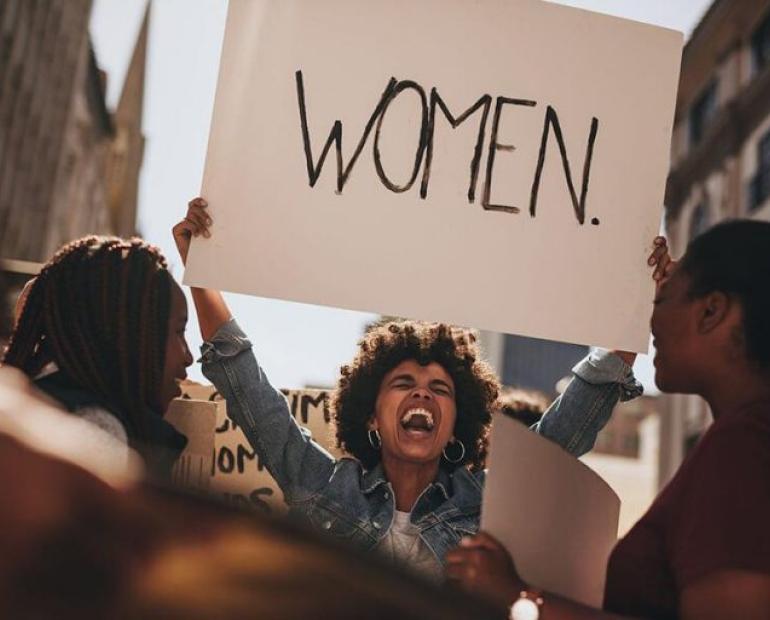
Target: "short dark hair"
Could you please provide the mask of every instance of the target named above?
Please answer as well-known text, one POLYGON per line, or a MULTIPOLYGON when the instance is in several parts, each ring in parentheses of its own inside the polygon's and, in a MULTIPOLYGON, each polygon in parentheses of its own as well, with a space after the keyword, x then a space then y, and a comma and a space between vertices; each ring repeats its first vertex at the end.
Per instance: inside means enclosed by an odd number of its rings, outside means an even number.
POLYGON ((689 279, 689 294, 693 297, 702 297, 714 291, 720 291, 738 298, 743 309, 743 330, 747 358, 764 369, 770 367, 770 222, 747 220, 731 220, 715 226, 692 240, 679 266, 689 279))
POLYGON ((69 243, 60 249, 42 269, 32 286, 4 357, 4 363, 17 367, 34 379, 46 364, 53 362, 75 384, 122 408, 130 422, 129 439, 140 444, 147 438, 147 417, 162 382, 173 279, 159 250, 140 239, 89 236, 69 243))
POLYGON ((476 468, 483 468, 487 452, 488 433, 492 414, 496 408, 499 383, 492 369, 481 359, 475 337, 471 331, 441 323, 427 323, 415 321, 397 321, 373 326, 359 343, 358 353, 351 364, 342 367, 338 384, 331 397, 331 406, 339 446, 360 461, 368 470, 379 462, 381 454, 369 444, 367 435, 368 425, 373 416, 380 386, 385 375, 403 361, 413 359, 424 366, 432 362, 440 363, 454 381, 457 412, 454 433, 456 439, 462 441, 466 449, 463 461, 454 465, 443 459, 442 464, 448 469, 466 465, 476 468))
POLYGON ((500 403, 500 412, 524 424, 529 427, 537 423, 551 404, 551 400, 547 395, 540 391, 506 386, 502 388, 499 399, 500 403))

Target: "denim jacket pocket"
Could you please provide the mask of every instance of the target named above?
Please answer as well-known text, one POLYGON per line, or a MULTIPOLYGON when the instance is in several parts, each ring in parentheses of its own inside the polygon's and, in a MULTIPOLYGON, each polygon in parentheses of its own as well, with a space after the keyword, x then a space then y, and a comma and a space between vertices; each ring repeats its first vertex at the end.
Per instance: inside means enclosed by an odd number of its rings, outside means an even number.
POLYGON ((304 512, 312 528, 337 540, 349 542, 358 547, 367 547, 377 540, 358 523, 321 500, 316 502, 304 512))
POLYGON ((435 527, 436 531, 442 533, 442 537, 446 542, 448 549, 457 545, 462 538, 476 535, 479 530, 479 514, 474 515, 462 514, 439 520, 435 527))
POLYGON ((465 516, 458 519, 454 519, 448 522, 449 527, 456 533, 458 540, 467 536, 474 536, 478 533, 480 524, 478 516, 476 518, 465 516))

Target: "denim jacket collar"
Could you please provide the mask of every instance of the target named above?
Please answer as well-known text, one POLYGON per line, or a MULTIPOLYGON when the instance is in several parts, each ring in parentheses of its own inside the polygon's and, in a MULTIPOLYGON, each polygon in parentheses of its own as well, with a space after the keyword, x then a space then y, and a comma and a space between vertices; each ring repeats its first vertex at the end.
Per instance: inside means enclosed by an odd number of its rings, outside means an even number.
MULTIPOLYGON (((452 473, 447 472, 444 467, 439 467, 437 476, 431 486, 438 488, 443 496, 444 500, 449 500, 453 490, 455 477, 459 474, 459 479, 465 480, 467 477, 470 485, 470 489, 476 490, 480 496, 481 488, 470 473, 464 468, 458 468, 452 473)), ((361 492, 368 496, 384 484, 389 484, 385 476, 384 468, 381 461, 371 469, 364 471, 361 482, 361 492)), ((467 485, 461 483, 460 487, 466 487, 467 485)), ((471 492, 470 495, 476 495, 471 492)))
POLYGON ((361 482, 361 490, 366 496, 372 493, 383 484, 387 484, 388 482, 385 476, 384 468, 381 461, 376 464, 376 466, 369 470, 364 471, 361 482))

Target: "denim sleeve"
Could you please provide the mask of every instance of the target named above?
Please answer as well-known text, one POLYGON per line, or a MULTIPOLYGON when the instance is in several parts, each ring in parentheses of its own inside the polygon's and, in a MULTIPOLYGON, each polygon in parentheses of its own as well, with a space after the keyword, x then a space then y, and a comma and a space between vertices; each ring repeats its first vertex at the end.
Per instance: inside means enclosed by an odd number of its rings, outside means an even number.
POLYGON ((643 390, 641 384, 635 379, 632 369, 618 356, 608 351, 594 350, 571 370, 574 375, 563 394, 559 396, 549 408, 539 422, 531 427, 537 432, 557 443, 574 456, 580 456, 592 449, 598 433, 608 421, 616 404, 620 401, 626 401, 641 395, 643 390))
POLYGON ((312 440, 308 430, 299 426, 291 415, 287 402, 283 395, 271 385, 255 357, 251 343, 233 319, 219 329, 212 339, 201 346, 203 374, 217 389, 226 401, 228 417, 241 427, 248 441, 284 493, 288 502, 302 500, 315 493, 328 483, 336 462, 331 455, 312 440))

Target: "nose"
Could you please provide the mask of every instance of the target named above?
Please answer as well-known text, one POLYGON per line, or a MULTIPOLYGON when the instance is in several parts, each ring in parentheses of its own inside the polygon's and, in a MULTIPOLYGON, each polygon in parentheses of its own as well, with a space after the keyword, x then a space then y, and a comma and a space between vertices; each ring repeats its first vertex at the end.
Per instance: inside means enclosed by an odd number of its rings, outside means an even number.
POLYGON ((185 356, 184 360, 185 368, 190 367, 194 362, 193 356, 185 339, 184 343, 185 349, 185 356))
POLYGON ((431 393, 427 388, 418 387, 413 390, 412 394, 412 398, 430 400, 434 399, 431 393))

